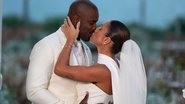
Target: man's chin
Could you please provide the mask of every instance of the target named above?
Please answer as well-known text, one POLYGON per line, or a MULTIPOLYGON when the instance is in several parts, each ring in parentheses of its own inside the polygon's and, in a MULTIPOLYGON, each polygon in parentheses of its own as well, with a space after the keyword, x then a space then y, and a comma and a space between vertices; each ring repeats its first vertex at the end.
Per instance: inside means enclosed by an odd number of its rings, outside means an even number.
POLYGON ((84 40, 84 41, 88 42, 88 40, 89 42, 91 37, 89 37, 84 40))
POLYGON ((83 41, 87 42, 91 39, 85 39, 81 38, 83 41))
POLYGON ((90 39, 91 35, 89 33, 89 35, 85 37, 81 37, 82 40, 86 42, 90 41, 90 39))

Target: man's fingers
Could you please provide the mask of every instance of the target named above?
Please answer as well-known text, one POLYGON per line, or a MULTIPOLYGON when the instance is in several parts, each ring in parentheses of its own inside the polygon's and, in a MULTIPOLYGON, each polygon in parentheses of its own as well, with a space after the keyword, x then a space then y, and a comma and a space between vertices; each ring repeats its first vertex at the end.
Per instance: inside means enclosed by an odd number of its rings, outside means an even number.
POLYGON ((107 104, 112 104, 114 103, 109 101, 109 103, 107 104))

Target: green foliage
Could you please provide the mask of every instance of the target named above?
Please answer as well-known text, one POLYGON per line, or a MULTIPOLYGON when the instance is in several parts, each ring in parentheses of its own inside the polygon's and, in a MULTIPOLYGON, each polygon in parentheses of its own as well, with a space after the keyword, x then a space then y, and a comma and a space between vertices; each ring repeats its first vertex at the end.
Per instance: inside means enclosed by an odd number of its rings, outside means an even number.
POLYGON ((18 102, 16 96, 16 89, 11 87, 8 88, 6 85, 3 85, 3 89, 0 94, 0 98, 1 104, 18 104, 18 102))
MULTIPOLYGON (((151 40, 162 40, 164 37, 164 30, 160 29, 155 27, 156 28, 150 27, 146 27, 145 25, 145 27, 137 23, 132 23, 134 24, 131 24, 128 26, 130 30, 131 33, 134 31, 132 30, 136 30, 136 29, 141 32, 139 36, 140 38, 142 34, 143 38, 142 36, 143 39, 144 36, 143 35, 146 34, 149 38, 151 40)), ((136 39, 139 37, 134 38, 136 39)), ((136 34, 137 36, 138 34, 139 33, 136 34)), ((131 34, 131 35, 135 35, 133 34, 131 34)))
POLYGON ((179 72, 183 71, 183 69, 182 65, 178 63, 177 65, 176 63, 173 69, 175 72, 179 72))
POLYGON ((164 39, 164 31, 156 28, 151 28, 147 29, 147 31, 150 35, 150 39, 153 40, 160 40, 164 39))
POLYGON ((46 31, 51 32, 55 31, 62 25, 65 18, 66 17, 56 17, 54 18, 50 18, 45 21, 44 26, 43 26, 46 31))
POLYGON ((4 80, 2 90, 0 93, 0 104, 29 104, 27 103, 20 103, 24 101, 26 101, 27 102, 24 90, 25 82, 26 75, 25 75, 28 67, 29 57, 31 50, 34 44, 40 40, 42 37, 43 39, 45 33, 32 33, 34 34, 27 35, 22 39, 16 40, 12 40, 2 47, 2 62, 3 66, 2 67, 2 73, 4 80))
POLYGON ((150 87, 149 90, 149 94, 159 94, 156 96, 160 96, 163 97, 163 101, 168 102, 172 101, 170 100, 171 98, 171 89, 168 89, 166 83, 166 81, 162 79, 161 79, 157 81, 154 86, 150 87))
POLYGON ((24 23, 22 19, 15 16, 7 16, 9 17, 4 17, 3 20, 3 24, 4 26, 13 27, 22 26, 24 23))
POLYGON ((184 36, 185 34, 185 17, 180 17, 178 18, 172 22, 167 30, 174 33, 177 31, 181 31, 184 36), (180 28, 179 29, 179 30, 176 29, 180 28))

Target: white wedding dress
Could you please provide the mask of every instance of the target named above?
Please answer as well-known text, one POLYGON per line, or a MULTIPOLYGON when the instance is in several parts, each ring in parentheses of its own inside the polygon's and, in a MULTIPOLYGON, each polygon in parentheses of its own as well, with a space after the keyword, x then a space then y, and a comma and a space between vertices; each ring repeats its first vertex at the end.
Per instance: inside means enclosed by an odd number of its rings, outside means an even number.
MULTIPOLYGON (((96 86, 95 84, 91 83, 81 83, 83 82, 77 84, 77 92, 78 96, 77 100, 78 104, 82 101, 81 100, 85 97, 87 90, 89 93, 88 104, 101 104, 99 103, 108 104, 110 102, 112 102, 112 95, 109 95, 96 86)), ((105 55, 101 54, 99 54, 98 57, 98 62, 99 64, 103 64, 107 66, 109 69, 109 67, 111 63, 108 62, 114 62, 112 61, 114 60, 109 57, 105 55)))
POLYGON ((146 75, 142 57, 139 46, 138 47, 137 43, 132 40, 127 40, 123 45, 121 50, 119 63, 119 68, 116 62, 110 57, 106 55, 102 54, 98 54, 98 62, 99 64, 103 64, 107 66, 111 73, 112 89, 112 97, 104 92, 92 83, 87 84, 83 83, 80 83, 77 85, 78 101, 79 102, 85 97, 86 91, 89 91, 89 95, 88 104, 94 104, 101 103, 106 104, 113 99, 113 103, 116 104, 146 104, 147 90, 146 75))

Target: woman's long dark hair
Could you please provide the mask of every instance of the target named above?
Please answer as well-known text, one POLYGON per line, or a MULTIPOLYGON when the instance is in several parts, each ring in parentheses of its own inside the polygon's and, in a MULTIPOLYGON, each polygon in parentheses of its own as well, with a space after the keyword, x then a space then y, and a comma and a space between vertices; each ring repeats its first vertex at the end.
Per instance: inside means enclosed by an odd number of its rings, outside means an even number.
POLYGON ((130 32, 128 28, 121 22, 116 20, 112 20, 110 23, 110 25, 108 31, 108 35, 111 39, 113 41, 113 45, 111 49, 111 52, 115 54, 116 54, 121 51, 122 46, 124 42, 130 39, 130 32))

